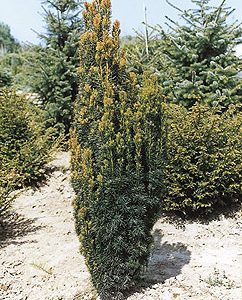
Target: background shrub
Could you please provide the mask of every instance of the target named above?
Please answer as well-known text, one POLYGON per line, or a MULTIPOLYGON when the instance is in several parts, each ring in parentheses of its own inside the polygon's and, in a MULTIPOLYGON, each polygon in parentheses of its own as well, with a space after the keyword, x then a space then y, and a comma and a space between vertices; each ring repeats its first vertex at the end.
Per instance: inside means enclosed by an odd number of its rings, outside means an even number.
POLYGON ((80 93, 75 105, 74 128, 71 141, 72 155, 72 182, 77 195, 74 201, 74 205, 77 233, 81 242, 81 250, 91 274, 94 285, 103 299, 120 299, 124 291, 133 285, 138 280, 147 261, 152 240, 150 232, 156 219, 160 204, 160 198, 154 196, 156 184, 160 181, 158 166, 160 166, 160 145, 162 141, 162 130, 161 95, 154 76, 147 75, 143 81, 140 90, 135 74, 126 72, 126 60, 124 54, 120 49, 119 28, 118 21, 111 29, 111 5, 109 0, 95 0, 90 4, 86 3, 86 8, 84 12, 85 32, 81 35, 80 48, 80 93))
POLYGON ((238 107, 231 105, 226 113, 221 114, 218 108, 212 109, 205 105, 196 104, 194 107, 188 110, 183 107, 176 105, 166 105, 167 125, 166 158, 166 164, 164 178, 163 197, 165 210, 178 210, 184 213, 190 213, 196 211, 202 211, 206 213, 213 211, 218 205, 228 206, 235 202, 241 202, 242 198, 242 114, 238 107))
POLYGON ((44 175, 45 171, 44 166, 49 159, 50 154, 53 149, 53 129, 46 130, 44 129, 43 112, 39 109, 27 101, 25 96, 21 96, 10 90, 0 90, 0 159, 1 163, 0 168, 0 186, 1 206, 0 210, 5 211, 8 206, 9 194, 17 187, 33 182, 44 175))

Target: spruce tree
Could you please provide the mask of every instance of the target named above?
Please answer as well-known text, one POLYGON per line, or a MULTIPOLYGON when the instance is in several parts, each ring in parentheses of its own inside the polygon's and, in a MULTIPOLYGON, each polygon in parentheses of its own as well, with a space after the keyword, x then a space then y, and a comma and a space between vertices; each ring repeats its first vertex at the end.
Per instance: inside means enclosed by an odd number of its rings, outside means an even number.
MULTIPOLYGON (((148 72, 157 76, 158 80, 161 84, 169 78, 171 78, 175 73, 175 68, 171 66, 169 61, 164 53, 167 46, 167 41, 154 34, 152 31, 148 38, 148 47, 149 53, 146 52, 145 43, 145 38, 143 34, 137 33, 136 38, 132 42, 124 44, 123 47, 126 51, 127 63, 129 70, 134 72, 138 75, 138 79, 142 81, 144 73, 148 72), (166 72, 163 71, 166 70, 166 72)), ((166 90, 164 88, 164 93, 166 90)))
POLYGON ((162 137, 161 125, 162 121, 160 90, 153 76, 147 76, 139 89, 136 74, 127 72, 126 61, 124 52, 120 50, 120 30, 118 20, 111 27, 111 5, 110 0, 95 0, 91 3, 86 3, 84 12, 85 32, 81 35, 80 46, 80 64, 79 71, 80 81, 79 96, 75 104, 74 127, 71 140, 72 156, 72 182, 77 196, 74 201, 76 228, 81 244, 81 251, 92 276, 93 283, 102 299, 120 299, 125 291, 138 281, 149 256, 149 252, 152 239, 150 232, 156 219, 160 201, 155 192, 157 184, 160 180, 159 166, 162 137))
POLYGON ((229 16, 235 11, 227 7, 225 0, 217 7, 212 7, 209 0, 190 0, 198 7, 184 11, 167 1, 171 5, 178 10, 185 24, 180 24, 167 17, 168 21, 168 25, 171 29, 171 33, 165 33, 161 29, 163 37, 167 39, 167 46, 165 52, 173 67, 177 70, 176 75, 169 78, 164 82, 164 91, 168 91, 170 100, 177 103, 181 103, 189 107, 198 101, 207 103, 213 105, 219 102, 221 105, 226 106, 231 103, 236 103, 241 102, 242 91, 241 90, 241 78, 237 75, 241 70, 241 59, 235 56, 235 46, 241 44, 242 30, 240 24, 236 21, 232 23, 229 20, 229 16))
POLYGON ((78 83, 77 68, 79 59, 78 55, 79 45, 79 37, 82 30, 82 22, 80 13, 82 9, 82 1, 78 0, 47 0, 43 2, 44 18, 46 25, 46 33, 39 35, 44 43, 43 47, 38 47, 32 61, 30 61, 30 67, 34 73, 38 73, 37 77, 33 74, 30 82, 33 91, 38 93, 45 109, 46 113, 46 117, 47 127, 56 127, 58 131, 63 133, 68 134, 72 117, 73 103, 77 95, 78 83))

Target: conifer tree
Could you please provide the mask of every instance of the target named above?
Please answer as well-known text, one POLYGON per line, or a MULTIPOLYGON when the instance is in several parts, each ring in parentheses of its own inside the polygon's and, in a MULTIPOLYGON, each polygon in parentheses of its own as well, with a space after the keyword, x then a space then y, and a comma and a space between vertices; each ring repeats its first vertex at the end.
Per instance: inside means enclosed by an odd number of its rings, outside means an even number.
POLYGON ((6 66, 5 66, 3 62, 4 61, 6 56, 18 50, 20 46, 16 39, 12 36, 11 31, 9 26, 5 24, 0 22, 0 87, 9 86, 11 85, 12 81, 11 73, 9 70, 10 65, 6 66))
POLYGON ((156 68, 157 56, 157 48, 159 48, 159 43, 156 38, 156 36, 152 35, 152 33, 148 35, 148 38, 142 33, 137 32, 135 37, 132 42, 130 42, 124 43, 124 50, 125 48, 128 64, 133 71, 138 74, 142 74, 147 70, 151 70, 156 68), (147 38, 148 52, 147 54, 146 44, 146 40, 147 38))
POLYGON ((68 135, 72 117, 73 103, 77 95, 78 83, 77 70, 78 62, 79 38, 82 27, 81 13, 82 7, 82 1, 78 0, 46 0, 43 2, 44 16, 44 20, 46 24, 46 34, 39 34, 44 42, 44 47, 36 48, 36 52, 30 64, 33 72, 38 74, 37 78, 34 73, 30 82, 33 91, 38 93, 45 109, 46 113, 47 127, 53 126, 57 128, 59 132, 63 132, 68 135))
POLYGON ((143 74, 148 72, 157 76, 159 82, 162 83, 168 79, 166 78, 171 78, 175 72, 175 68, 171 66, 171 65, 164 52, 167 46, 167 41, 165 41, 156 35, 152 32, 149 36, 148 41, 148 45, 149 53, 147 54, 145 47, 145 39, 144 35, 137 33, 136 38, 132 42, 124 44, 123 46, 126 52, 127 63, 129 70, 134 72, 138 75, 138 79, 142 81, 143 74), (163 71, 166 70, 166 72, 163 71))
POLYGON ((81 251, 92 276, 93 283, 102 299, 120 299, 125 290, 130 287, 138 280, 147 261, 152 240, 150 232, 156 218, 159 205, 159 197, 155 197, 156 184, 160 181, 160 175, 158 170, 162 137, 161 93, 154 76, 146 76, 140 91, 138 88, 136 74, 127 72, 124 52, 120 50, 119 25, 118 20, 111 27, 111 5, 110 0, 95 0, 91 3, 86 3, 84 13, 85 31, 81 36, 80 65, 79 69, 80 83, 79 96, 75 104, 74 127, 71 140, 72 156, 72 178, 73 186, 77 195, 74 204, 76 223, 76 230, 81 243, 81 251))
POLYGON ((184 11, 167 1, 172 7, 178 10, 185 24, 180 24, 167 17, 171 30, 170 34, 162 32, 168 42, 166 49, 166 53, 173 67, 177 70, 176 75, 164 82, 164 88, 169 91, 170 100, 174 102, 181 103, 189 107, 198 101, 208 103, 212 105, 219 102, 221 105, 226 106, 231 103, 236 103, 241 102, 241 78, 237 75, 241 69, 241 60, 235 54, 235 46, 241 44, 242 30, 240 25, 236 20, 233 24, 229 22, 229 17, 234 11, 234 9, 228 8, 225 0, 217 7, 212 7, 209 0, 190 0, 198 7, 184 11))
POLYGON ((9 26, 5 24, 0 22, 0 57, 5 54, 8 53, 16 51, 19 47, 19 44, 13 36, 12 37, 11 31, 9 26))

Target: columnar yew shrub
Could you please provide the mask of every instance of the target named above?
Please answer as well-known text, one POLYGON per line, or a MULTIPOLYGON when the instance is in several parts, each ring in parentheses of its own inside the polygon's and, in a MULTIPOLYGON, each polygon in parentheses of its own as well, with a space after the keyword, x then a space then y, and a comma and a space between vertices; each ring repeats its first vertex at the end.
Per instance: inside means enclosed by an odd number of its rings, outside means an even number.
POLYGON ((76 230, 81 243, 81 251, 92 276, 93 283, 102 299, 120 299, 125 290, 130 287, 138 280, 147 261, 152 240, 150 232, 156 218, 160 200, 154 196, 157 183, 160 178, 158 169, 160 145, 162 141, 162 134, 161 126, 163 118, 161 111, 161 96, 159 88, 156 83, 156 78, 148 75, 144 79, 141 89, 138 89, 136 74, 126 72, 126 62, 124 53, 120 49, 120 43, 119 36, 120 32, 118 20, 111 28, 111 4, 109 0, 96 0, 91 3, 86 3, 84 12, 85 32, 81 35, 80 46, 80 61, 79 74, 80 80, 79 97, 75 104, 74 127, 71 140, 72 156, 72 182, 77 196, 74 201, 74 206, 76 222, 76 230))
POLYGON ((193 108, 189 109, 176 105, 171 105, 166 107, 167 125, 166 158, 166 167, 164 171, 163 192, 164 208, 168 210, 175 210, 188 214, 195 212, 206 213, 214 212, 220 206, 230 206, 234 203, 241 203, 242 197, 242 117, 241 108, 234 106, 230 106, 227 112, 220 113, 219 108, 210 108, 206 105, 196 104, 193 108))

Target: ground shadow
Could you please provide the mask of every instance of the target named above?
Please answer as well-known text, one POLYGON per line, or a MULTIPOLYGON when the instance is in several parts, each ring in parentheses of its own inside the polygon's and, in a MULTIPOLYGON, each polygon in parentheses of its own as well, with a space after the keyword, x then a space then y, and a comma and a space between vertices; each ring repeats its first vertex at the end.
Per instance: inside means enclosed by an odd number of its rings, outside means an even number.
POLYGON ((229 205, 225 206, 218 206, 214 208, 215 209, 210 212, 202 211, 200 210, 189 213, 186 214, 180 211, 177 211, 161 212, 160 217, 161 218, 168 223, 172 224, 177 228, 185 229, 185 225, 189 223, 198 223, 206 225, 213 221, 218 220, 216 221, 222 220, 220 219, 224 217, 227 218, 236 218, 237 214, 241 211, 242 207, 242 203, 232 203, 229 205))
POLYGON ((183 267, 189 263, 191 258, 191 253, 184 244, 179 242, 170 244, 166 241, 162 243, 162 238, 163 236, 161 230, 156 229, 153 234, 154 240, 154 244, 146 271, 139 286, 132 290, 126 295, 125 294, 125 299, 133 294, 137 292, 141 292, 148 288, 150 288, 154 285, 158 283, 164 283, 167 279, 178 276, 181 272, 183 267))
POLYGON ((163 236, 160 229, 156 229, 153 234, 154 240, 154 245, 153 250, 151 254, 145 278, 149 282, 155 281, 155 283, 162 282, 172 277, 178 276, 181 272, 182 268, 190 262, 191 252, 187 248, 187 246, 180 242, 170 244, 166 241, 162 243, 162 238, 163 236))
POLYGON ((12 213, 12 214, 5 218, 4 223, 0 223, 0 249, 1 249, 11 244, 16 244, 18 245, 26 243, 35 242, 33 239, 33 241, 27 240, 20 240, 19 238, 26 236, 29 234, 34 233, 44 227, 42 226, 36 226, 35 223, 36 219, 27 219, 23 217, 23 216, 16 213, 12 213))

